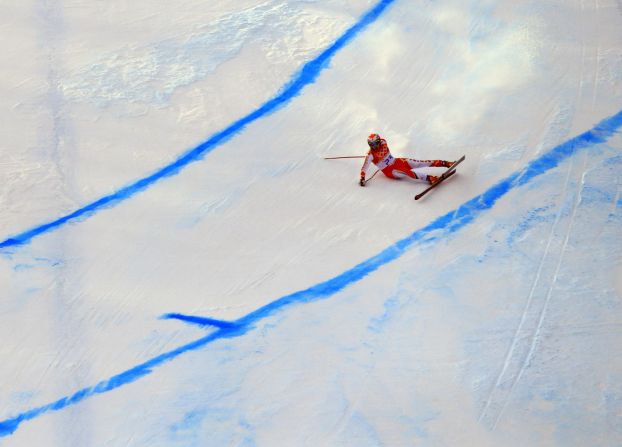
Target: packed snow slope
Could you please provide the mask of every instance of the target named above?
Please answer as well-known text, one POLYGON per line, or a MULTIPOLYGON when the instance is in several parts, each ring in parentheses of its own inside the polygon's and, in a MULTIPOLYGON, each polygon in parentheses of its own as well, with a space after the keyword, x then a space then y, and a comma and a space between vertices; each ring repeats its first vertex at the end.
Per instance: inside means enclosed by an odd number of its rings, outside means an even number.
POLYGON ((0 446, 622 446, 622 4, 619 0, 302 0, 140 1, 29 1, 0 3, 0 95, 0 446), (425 185, 375 176, 364 189, 357 186, 361 159, 323 160, 329 156, 363 155, 370 132, 383 134, 396 156, 452 160, 467 155, 457 174, 417 203, 412 199, 425 185))

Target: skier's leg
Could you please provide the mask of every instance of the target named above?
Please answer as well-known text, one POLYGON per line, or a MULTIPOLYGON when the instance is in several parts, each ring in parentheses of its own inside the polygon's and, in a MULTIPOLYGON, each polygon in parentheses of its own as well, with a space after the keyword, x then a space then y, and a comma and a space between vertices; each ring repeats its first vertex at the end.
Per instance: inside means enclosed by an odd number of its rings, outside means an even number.
POLYGON ((430 160, 424 160, 408 159, 404 159, 405 162, 409 165, 411 169, 417 169, 421 168, 430 167, 432 166, 432 161, 430 160))
POLYGON ((412 169, 416 169, 426 167, 444 167, 448 168, 454 163, 453 161, 441 160, 423 160, 409 159, 405 159, 412 169))
POLYGON ((433 160, 433 167, 443 167, 448 168, 454 164, 454 161, 440 160, 433 160))
POLYGON ((395 179, 399 179, 408 178, 409 176, 405 173, 401 171, 399 171, 395 169, 391 169, 390 177, 395 179))
POLYGON ((393 178, 399 179, 404 178, 409 178, 429 182, 428 175, 424 172, 414 171, 416 170, 412 169, 407 159, 402 158, 398 158, 392 165, 384 169, 383 171, 388 177, 393 178))
POLYGON ((382 173, 387 177, 393 179, 397 178, 394 175, 393 171, 392 166, 390 166, 383 169, 382 168, 382 173))
POLYGON ((416 172, 412 170, 406 171, 396 170, 398 169, 394 169, 391 173, 391 177, 397 179, 409 178, 415 180, 420 180, 424 181, 429 182, 429 177, 432 177, 422 172, 416 172))
POLYGON ((410 171, 415 175, 415 179, 416 178, 431 184, 438 180, 438 177, 430 175, 424 172, 418 171, 414 169, 410 171))
POLYGON ((414 179, 418 179, 419 177, 412 169, 410 165, 406 159, 402 158, 399 158, 395 160, 394 164, 389 167, 392 171, 393 175, 400 178, 409 177, 414 179))

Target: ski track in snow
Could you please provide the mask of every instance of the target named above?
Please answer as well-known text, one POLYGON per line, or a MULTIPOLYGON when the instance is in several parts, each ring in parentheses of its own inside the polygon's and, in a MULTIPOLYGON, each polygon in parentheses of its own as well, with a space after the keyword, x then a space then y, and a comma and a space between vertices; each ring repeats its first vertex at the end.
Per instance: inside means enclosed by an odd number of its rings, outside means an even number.
MULTIPOLYGON (((96 395, 108 392, 136 381, 152 372, 154 368, 172 360, 187 352, 196 350, 219 339, 241 336, 253 328, 254 324, 290 306, 328 298, 352 284, 357 282, 381 267, 397 259, 414 246, 434 241, 457 231, 471 223, 511 191, 525 185, 535 178, 558 166, 562 162, 583 150, 605 142, 622 127, 622 110, 616 114, 602 121, 592 129, 556 147, 532 161, 521 171, 512 174, 489 189, 405 238, 388 247, 381 252, 333 278, 305 289, 282 297, 232 322, 223 322, 206 318, 169 314, 163 318, 175 318, 193 323, 219 327, 215 332, 165 353, 90 387, 84 388, 73 394, 46 405, 35 408, 0 422, 0 436, 7 436, 15 432, 21 423, 35 418, 51 411, 58 411, 96 395)), ((555 276, 549 285, 532 334, 528 352, 519 362, 518 371, 510 373, 511 387, 502 395, 500 407, 493 412, 489 422, 488 411, 496 397, 493 390, 480 416, 495 427, 512 392, 533 352, 547 307, 555 276)), ((558 273, 572 223, 571 218, 555 264, 558 273)), ((507 368, 504 368, 496 381, 495 390, 501 381, 507 368)), ((513 351, 511 347, 506 362, 512 357, 513 351)), ((579 199, 575 199, 573 205, 574 210, 579 199)), ((527 307, 531 306, 529 297, 527 307)))
POLYGON ((516 386, 533 356, 534 351, 542 325, 561 266, 563 258, 571 231, 583 184, 579 179, 584 171, 584 161, 578 171, 575 167, 576 157, 572 157, 568 169, 564 185, 564 193, 567 197, 559 208, 549 232, 545 249, 539 262, 537 272, 528 295, 525 306, 501 370, 487 399, 478 419, 491 429, 495 429, 505 409, 516 386), (560 241, 559 228, 563 216, 567 214, 566 204, 570 199, 572 203, 571 215, 560 241), (573 179, 579 191, 573 193, 570 188, 573 179), (548 283, 542 283, 548 279, 548 283), (547 274, 543 275, 544 270, 547 274))

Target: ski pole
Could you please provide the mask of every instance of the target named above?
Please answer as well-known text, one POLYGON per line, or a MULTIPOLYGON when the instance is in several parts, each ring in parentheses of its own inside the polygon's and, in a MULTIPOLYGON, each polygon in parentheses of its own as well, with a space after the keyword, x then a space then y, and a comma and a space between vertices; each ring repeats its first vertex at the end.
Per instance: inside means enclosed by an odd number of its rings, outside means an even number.
POLYGON ((338 156, 334 157, 324 157, 325 160, 334 159, 339 159, 356 158, 365 158, 365 156, 338 156))
POLYGON ((364 184, 366 184, 372 180, 379 171, 380 173, 380 169, 378 169, 369 179, 365 180, 364 184))

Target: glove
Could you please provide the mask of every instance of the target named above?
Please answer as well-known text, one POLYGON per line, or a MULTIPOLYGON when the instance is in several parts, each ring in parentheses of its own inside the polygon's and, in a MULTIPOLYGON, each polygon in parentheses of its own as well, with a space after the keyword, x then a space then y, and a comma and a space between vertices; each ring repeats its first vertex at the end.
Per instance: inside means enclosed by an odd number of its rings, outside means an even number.
POLYGON ((366 178, 362 177, 361 176, 360 181, 359 183, 361 187, 364 187, 365 185, 365 179, 366 178))

